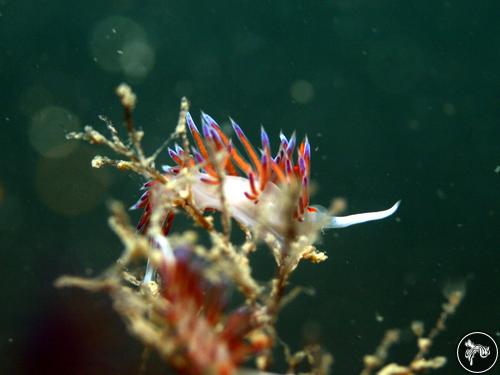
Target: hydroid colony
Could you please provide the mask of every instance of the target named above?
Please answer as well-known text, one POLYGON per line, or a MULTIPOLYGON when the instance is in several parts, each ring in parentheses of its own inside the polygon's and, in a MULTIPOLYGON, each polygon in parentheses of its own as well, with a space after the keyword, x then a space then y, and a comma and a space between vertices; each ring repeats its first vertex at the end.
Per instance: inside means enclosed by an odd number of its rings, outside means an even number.
MULTIPOLYGON (((175 164, 163 167, 163 173, 156 169, 155 160, 164 147, 147 157, 140 143, 145 134, 134 127, 132 114, 137 99, 128 86, 122 85, 116 90, 124 109, 128 140, 124 142, 110 121, 104 119, 110 132, 110 138, 88 126, 83 133, 71 133, 68 137, 107 146, 122 158, 118 160, 96 155, 92 162, 93 167, 114 166, 120 170, 137 172, 146 179, 143 195, 132 208, 144 210, 139 223, 134 227, 122 205, 116 202, 111 204, 110 226, 123 242, 124 250, 117 263, 96 279, 61 277, 56 284, 60 286, 75 286, 108 292, 131 333, 157 352, 180 374, 231 374, 244 371, 240 366, 254 367, 260 371, 274 370, 272 356, 279 342, 275 326, 282 307, 293 299, 300 289, 288 289, 289 278, 301 261, 323 262, 327 254, 316 249, 314 244, 321 229, 343 227, 390 216, 398 209, 399 201, 387 210, 341 217, 333 216, 309 203, 311 152, 307 138, 297 145, 294 133, 289 139, 281 133, 279 148, 273 156, 267 132, 261 128, 261 149, 259 155, 240 127, 231 120, 234 131, 248 157, 244 157, 230 139, 209 115, 202 113, 202 127, 200 132, 189 113, 187 99, 182 99, 178 125, 164 145, 176 140, 175 147, 167 149, 175 164), (269 248, 275 259, 275 277, 267 282, 258 281, 253 277, 249 256, 262 241, 269 248), (196 233, 170 234, 174 216, 182 212, 190 217, 195 225, 210 233, 211 248, 198 245, 196 233), (235 286, 245 301, 235 309, 229 309, 225 290, 235 286), (247 236, 243 244, 233 244, 231 234, 235 222, 247 236), (217 229, 211 211, 219 211, 222 231, 217 229), (147 261, 147 270, 143 273, 143 263, 147 261)), ((425 358, 434 338, 444 327, 444 323, 462 299, 463 291, 452 292, 437 326, 425 337, 423 329, 418 331, 419 352, 409 365, 386 364, 389 346, 398 341, 398 331, 389 331, 374 355, 365 356, 363 375, 377 371, 382 374, 413 374, 444 365, 444 357, 425 358)), ((311 373, 322 374, 328 373, 332 357, 315 344, 292 354, 285 345, 288 373, 294 373, 303 361, 311 373)))

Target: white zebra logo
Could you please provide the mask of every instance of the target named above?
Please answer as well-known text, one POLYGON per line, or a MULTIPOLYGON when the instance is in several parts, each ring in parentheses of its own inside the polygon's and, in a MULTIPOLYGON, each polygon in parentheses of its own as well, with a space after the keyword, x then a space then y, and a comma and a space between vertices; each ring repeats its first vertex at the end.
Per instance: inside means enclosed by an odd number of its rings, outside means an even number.
POLYGON ((468 348, 465 353, 465 357, 469 362, 471 367, 473 365, 473 361, 474 357, 478 352, 481 358, 487 358, 490 354, 490 348, 479 344, 474 344, 470 339, 466 341, 464 345, 468 348))
POLYGON ((482 374, 492 369, 496 364, 498 357, 498 346, 494 339, 486 333, 478 331, 475 331, 463 336, 457 346, 456 354, 459 365, 468 372, 475 374, 482 374))

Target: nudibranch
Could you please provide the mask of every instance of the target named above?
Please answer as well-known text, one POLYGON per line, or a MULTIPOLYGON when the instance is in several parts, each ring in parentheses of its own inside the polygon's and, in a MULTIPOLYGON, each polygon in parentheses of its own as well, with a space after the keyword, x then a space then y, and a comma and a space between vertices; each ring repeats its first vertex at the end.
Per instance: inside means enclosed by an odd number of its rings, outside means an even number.
MULTIPOLYGON (((399 208, 400 200, 387 210, 343 216, 330 216, 323 210, 311 205, 309 200, 311 167, 311 147, 307 137, 297 146, 295 132, 288 138, 280 132, 280 143, 277 151, 273 157, 268 134, 261 126, 261 147, 258 153, 239 125, 230 119, 235 134, 245 151, 247 159, 239 152, 230 139, 212 117, 201 112, 201 133, 188 112, 186 116, 186 122, 194 142, 189 151, 177 145, 167 150, 175 165, 162 167, 167 180, 177 178, 182 168, 187 167, 194 169, 194 180, 191 185, 191 196, 195 207, 202 212, 209 209, 222 211, 221 187, 225 198, 225 206, 232 218, 245 227, 252 229, 262 223, 262 216, 265 216, 265 223, 259 228, 273 234, 278 240, 284 238, 285 224, 284 189, 291 184, 298 187, 299 193, 293 214, 298 233, 305 233, 312 224, 324 228, 343 228, 352 225, 385 218, 391 215, 399 208), (216 166, 212 164, 211 150, 224 151, 225 158, 216 166), (223 177, 218 175, 222 167, 225 173, 223 177)), ((143 231, 148 227, 153 207, 151 198, 152 190, 159 181, 149 181, 143 187, 146 191, 131 209, 144 209, 143 214, 137 226, 138 230, 143 231)), ((164 229, 165 235, 169 231, 173 218, 173 212, 165 212, 164 229)))

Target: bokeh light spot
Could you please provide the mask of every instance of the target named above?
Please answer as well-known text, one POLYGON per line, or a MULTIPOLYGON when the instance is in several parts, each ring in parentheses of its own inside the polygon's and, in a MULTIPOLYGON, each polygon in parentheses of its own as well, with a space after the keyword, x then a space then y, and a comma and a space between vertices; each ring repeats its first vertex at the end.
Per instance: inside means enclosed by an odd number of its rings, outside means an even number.
POLYGON ((68 142, 65 138, 66 132, 77 131, 80 129, 80 123, 78 117, 70 111, 64 108, 55 106, 48 106, 39 111, 33 116, 31 126, 29 130, 29 137, 32 147, 41 155, 48 158, 60 158, 66 156, 75 150, 77 146, 77 142, 68 142))
POLYGON ((454 104, 449 102, 445 102, 443 105, 443 112, 445 115, 450 116, 450 117, 455 115, 457 111, 455 106, 454 104))
POLYGON ((122 57, 125 53, 125 48, 136 42, 141 43, 147 43, 147 37, 143 27, 131 19, 120 16, 110 16, 97 23, 93 29, 90 36, 90 49, 93 59, 102 69, 112 72, 118 72, 123 70, 122 57), (118 53, 119 50, 123 53, 118 53))
POLYGON ((90 211, 98 205, 102 200, 103 194, 107 189, 110 184, 110 178, 107 170, 96 170, 91 168, 90 163, 93 155, 80 146, 79 149, 68 157, 63 159, 52 159, 42 158, 38 164, 36 174, 36 190, 42 202, 52 210, 64 216, 75 216, 90 211))
POLYGON ((151 46, 144 40, 135 40, 126 44, 121 51, 119 59, 123 72, 129 77, 135 79, 142 79, 146 77, 153 67, 155 62, 155 52, 151 46))
POLYGON ((313 100, 315 94, 313 85, 309 82, 305 80, 298 80, 293 82, 290 88, 290 94, 293 99, 297 102, 301 104, 307 104, 313 100))

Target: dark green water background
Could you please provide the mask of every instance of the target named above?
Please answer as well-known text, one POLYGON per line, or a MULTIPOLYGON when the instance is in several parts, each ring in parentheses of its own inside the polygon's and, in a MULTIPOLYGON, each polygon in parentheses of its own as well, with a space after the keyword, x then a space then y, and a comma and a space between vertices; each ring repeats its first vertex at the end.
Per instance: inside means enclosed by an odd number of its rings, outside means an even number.
MULTIPOLYGON (((312 201, 327 206, 333 197, 347 197, 351 213, 385 208, 398 199, 404 200, 396 218, 324 234, 321 246, 330 255, 326 264, 303 266, 291 281, 317 289, 315 297, 301 296, 284 311, 279 327, 281 337, 297 350, 313 334, 335 357, 334 374, 360 373, 362 356, 375 348, 387 327, 405 327, 404 341, 391 357, 405 363, 416 350, 407 327, 414 318, 432 325, 439 312, 446 285, 467 280, 467 297, 456 315, 449 321, 448 330, 438 339, 432 353, 447 356, 450 363, 436 374, 461 374, 455 359, 455 345, 466 331, 484 330, 500 341, 499 256, 500 175, 494 171, 500 163, 500 7, 496 1, 399 1, 391 0, 265 1, 0 1, 0 282, 0 370, 2 374, 138 374, 143 348, 130 337, 104 297, 73 290, 56 290, 52 283, 59 274, 96 274, 117 257, 121 247, 107 227, 106 200, 113 198, 132 204, 142 180, 113 170, 92 171, 90 157, 99 150, 83 144, 60 145, 70 124, 101 126, 97 116, 103 113, 119 123, 122 115, 112 90, 122 80, 131 83, 140 98, 135 120, 147 133, 146 147, 153 151, 174 128, 180 96, 189 96, 196 118, 201 108, 223 123, 230 116, 237 120, 251 139, 258 140, 259 126, 263 123, 275 145, 280 131, 308 134, 313 147, 312 178, 319 187, 312 201)), ((166 373, 155 356, 146 374, 166 373)), ((263 254, 255 265, 273 261, 263 254)))

